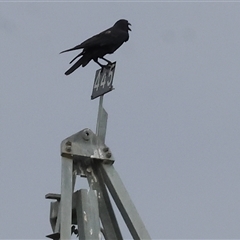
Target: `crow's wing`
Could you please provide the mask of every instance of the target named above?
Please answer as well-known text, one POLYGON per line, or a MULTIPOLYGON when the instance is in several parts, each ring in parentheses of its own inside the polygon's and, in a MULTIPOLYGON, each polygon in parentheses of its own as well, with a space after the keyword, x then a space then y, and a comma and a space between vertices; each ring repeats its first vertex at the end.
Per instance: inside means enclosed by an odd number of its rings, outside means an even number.
POLYGON ((115 27, 112 27, 88 39, 79 45, 79 47, 84 48, 98 47, 97 46, 101 47, 114 44, 120 42, 118 41, 124 42, 128 35, 128 33, 122 30, 115 27))
POLYGON ((122 30, 115 27, 112 27, 86 40, 80 44, 72 48, 61 52, 61 53, 71 51, 80 49, 85 48, 89 48, 102 47, 114 44, 118 44, 120 42, 124 43, 123 42, 128 40, 128 33, 122 30))

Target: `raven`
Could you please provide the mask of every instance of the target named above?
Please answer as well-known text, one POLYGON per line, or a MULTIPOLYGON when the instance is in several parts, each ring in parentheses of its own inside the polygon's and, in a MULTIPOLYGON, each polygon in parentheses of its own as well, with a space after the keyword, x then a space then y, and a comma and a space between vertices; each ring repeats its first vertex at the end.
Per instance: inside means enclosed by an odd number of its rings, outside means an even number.
POLYGON ((76 56, 70 63, 70 64, 75 60, 80 57, 76 63, 69 69, 65 73, 65 75, 69 75, 79 67, 81 66, 84 67, 92 60, 94 61, 103 68, 105 65, 101 64, 98 60, 98 58, 105 60, 107 63, 107 65, 112 63, 104 57, 107 54, 111 54, 117 50, 123 43, 128 41, 129 37, 128 30, 132 31, 128 25, 132 26, 128 21, 124 19, 120 19, 110 28, 90 38, 78 45, 72 48, 65 50, 60 53, 81 49, 83 49, 81 53, 76 56))

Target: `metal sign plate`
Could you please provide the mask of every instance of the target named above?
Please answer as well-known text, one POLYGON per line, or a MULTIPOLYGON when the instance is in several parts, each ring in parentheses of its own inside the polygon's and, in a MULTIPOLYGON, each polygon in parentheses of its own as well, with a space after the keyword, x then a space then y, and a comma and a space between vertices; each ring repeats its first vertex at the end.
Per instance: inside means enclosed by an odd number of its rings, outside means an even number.
POLYGON ((92 92, 91 99, 94 99, 111 91, 112 89, 113 91, 113 85, 112 87, 113 80, 116 64, 116 62, 113 63, 107 67, 105 67, 96 71, 95 78, 93 86, 93 90, 92 92))

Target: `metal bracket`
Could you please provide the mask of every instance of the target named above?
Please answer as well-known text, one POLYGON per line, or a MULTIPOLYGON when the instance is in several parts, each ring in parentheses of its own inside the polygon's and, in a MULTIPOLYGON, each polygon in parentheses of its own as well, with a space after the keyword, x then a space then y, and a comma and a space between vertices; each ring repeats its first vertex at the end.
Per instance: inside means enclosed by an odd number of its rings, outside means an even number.
POLYGON ((110 150, 103 141, 102 138, 93 133, 90 129, 86 128, 81 131, 69 137, 62 141, 61 146, 61 156, 66 158, 83 160, 87 161, 91 161, 91 159, 97 159, 105 163, 111 164, 115 161, 110 150))

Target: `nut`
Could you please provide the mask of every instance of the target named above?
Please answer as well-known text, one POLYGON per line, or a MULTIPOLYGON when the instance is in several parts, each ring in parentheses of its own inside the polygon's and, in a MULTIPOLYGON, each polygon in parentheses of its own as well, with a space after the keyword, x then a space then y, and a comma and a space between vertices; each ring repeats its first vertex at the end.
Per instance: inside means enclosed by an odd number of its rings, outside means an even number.
POLYGON ((108 152, 109 150, 109 148, 108 147, 104 147, 103 150, 104 152, 108 152))
POLYGON ((71 152, 71 146, 66 146, 66 148, 65 148, 67 152, 71 152))
POLYGON ((67 146, 72 146, 72 144, 69 140, 64 144, 67 146))

